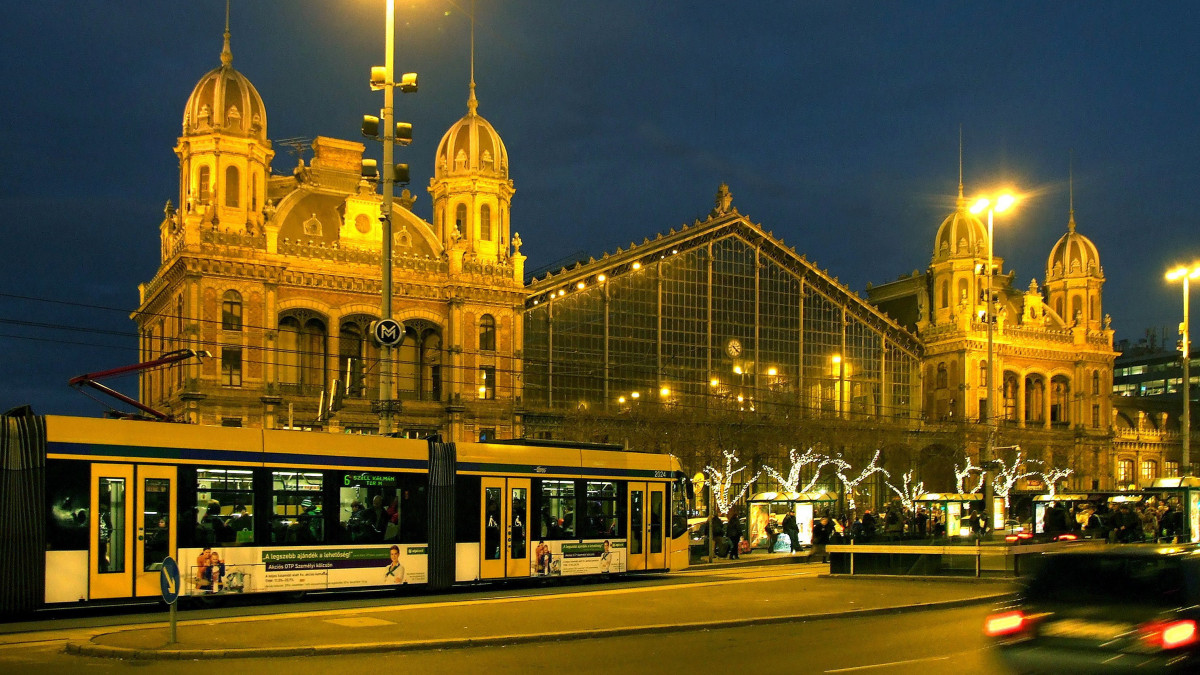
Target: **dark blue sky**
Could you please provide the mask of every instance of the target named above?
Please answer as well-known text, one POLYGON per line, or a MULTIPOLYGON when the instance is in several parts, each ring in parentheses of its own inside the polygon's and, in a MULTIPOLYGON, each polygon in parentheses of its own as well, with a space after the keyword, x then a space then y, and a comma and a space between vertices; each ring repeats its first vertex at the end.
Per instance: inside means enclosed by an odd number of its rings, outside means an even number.
MULTIPOLYGON (((480 0, 478 11, 476 76, 481 112, 506 140, 516 189, 511 217, 533 270, 581 251, 596 255, 708 214, 718 184, 728 181, 737 208, 857 290, 928 266, 937 227, 952 206, 958 183, 958 129, 963 129, 967 194, 1008 182, 1034 194, 1015 214, 997 222, 996 250, 1021 287, 1044 276, 1048 251, 1067 228, 1069 155, 1073 150, 1078 230, 1096 243, 1107 278, 1103 302, 1119 338, 1139 339, 1151 327, 1173 334, 1182 310, 1181 290, 1162 281, 1168 265, 1200 259, 1196 222, 1200 215, 1200 6, 1193 2, 779 2, 480 0)), ((102 409, 65 386, 70 376, 136 361, 136 340, 129 314, 137 305, 137 284, 151 279, 159 261, 157 228, 166 199, 177 200, 176 142, 186 99, 198 78, 219 63, 225 4, 219 1, 102 3, 47 0, 7 9, 1 34, 0 203, 5 235, 0 257, 0 409, 31 402, 39 412, 94 414, 102 409)), ((366 87, 369 66, 383 63, 383 0, 234 0, 232 20, 234 65, 254 82, 266 102, 270 138, 328 136, 357 139, 360 115, 380 108, 382 96, 366 87)), ((413 122, 417 141, 399 155, 412 166, 417 214, 429 218, 428 184, 435 144, 465 111, 469 70, 467 0, 400 0, 397 68, 420 72, 421 92, 399 99, 399 116, 413 122)), ((289 173, 296 159, 278 145, 274 172, 289 173)))

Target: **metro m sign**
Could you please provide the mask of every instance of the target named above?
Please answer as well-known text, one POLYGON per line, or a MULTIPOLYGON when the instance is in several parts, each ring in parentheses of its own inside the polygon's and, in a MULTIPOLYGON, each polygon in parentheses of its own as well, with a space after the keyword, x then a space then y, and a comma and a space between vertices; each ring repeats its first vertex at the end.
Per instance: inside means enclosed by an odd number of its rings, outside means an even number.
POLYGON ((385 347, 393 347, 399 344, 403 338, 404 332, 402 325, 398 321, 391 319, 384 319, 373 323, 372 328, 372 333, 374 338, 379 345, 385 347))

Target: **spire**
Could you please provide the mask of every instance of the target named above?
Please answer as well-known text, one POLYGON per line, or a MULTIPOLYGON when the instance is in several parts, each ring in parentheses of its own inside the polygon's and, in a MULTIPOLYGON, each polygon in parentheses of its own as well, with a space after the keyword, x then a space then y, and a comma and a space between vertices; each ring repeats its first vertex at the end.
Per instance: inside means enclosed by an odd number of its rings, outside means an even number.
POLYGON ((960 210, 965 205, 965 201, 963 189, 963 153, 962 126, 960 122, 959 137, 959 173, 958 196, 957 205, 960 210))
POLYGON ((1069 153, 1069 220, 1068 227, 1070 233, 1074 233, 1076 229, 1073 202, 1073 149, 1069 153))
POLYGON ((469 87, 470 91, 468 102, 468 108, 469 114, 473 116, 477 114, 478 102, 475 93, 474 63, 475 57, 475 1, 472 0, 470 21, 471 25, 470 46, 470 83, 469 87))
POLYGON ((226 9, 224 39, 223 48, 221 54, 221 62, 224 67, 230 67, 233 59, 230 44, 229 16, 230 14, 230 0, 226 0, 226 9))

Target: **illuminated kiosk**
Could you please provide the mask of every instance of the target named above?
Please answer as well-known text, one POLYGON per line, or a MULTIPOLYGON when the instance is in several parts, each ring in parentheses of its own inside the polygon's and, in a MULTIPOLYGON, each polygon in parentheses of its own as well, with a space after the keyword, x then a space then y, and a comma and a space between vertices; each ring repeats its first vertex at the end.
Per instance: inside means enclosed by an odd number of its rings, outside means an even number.
POLYGON ((1165 501, 1178 509, 1181 508, 1183 516, 1181 525, 1180 542, 1200 543, 1200 477, 1185 476, 1183 477, 1160 478, 1155 480, 1151 487, 1143 489, 1145 494, 1155 496, 1161 501, 1165 501))
POLYGON ((812 546, 812 528, 814 517, 820 517, 825 510, 832 509, 838 499, 838 494, 821 491, 803 493, 795 492, 767 492, 754 495, 749 501, 748 538, 753 548, 769 549, 770 539, 765 527, 770 520, 774 520, 778 533, 783 534, 782 525, 784 517, 790 512, 795 516, 799 533, 799 545, 804 546, 812 546))
MULTIPOLYGON (((1046 534, 1046 525, 1045 520, 1047 512, 1057 504, 1061 504, 1070 514, 1077 504, 1086 503, 1090 504, 1093 500, 1087 494, 1071 494, 1063 493, 1054 495, 1042 494, 1033 497, 1033 522, 1034 532, 1038 534, 1046 534)), ((1071 532, 1080 529, 1079 524, 1073 516, 1069 516, 1067 522, 1071 532)))
POLYGON ((969 537, 971 533, 966 517, 970 512, 972 503, 982 504, 984 498, 982 494, 970 493, 927 493, 914 500, 916 505, 925 509, 927 518, 930 522, 926 530, 931 532, 932 520, 935 514, 940 514, 941 522, 945 524, 945 536, 950 538, 959 537, 969 537))

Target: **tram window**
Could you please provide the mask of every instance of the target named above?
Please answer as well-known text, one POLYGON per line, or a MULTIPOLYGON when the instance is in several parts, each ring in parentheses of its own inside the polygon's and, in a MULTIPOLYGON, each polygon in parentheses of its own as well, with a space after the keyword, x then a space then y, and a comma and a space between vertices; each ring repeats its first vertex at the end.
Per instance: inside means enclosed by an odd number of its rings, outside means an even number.
POLYGON ((602 538, 618 538, 624 535, 621 525, 618 506, 623 500, 623 485, 610 481, 588 481, 586 485, 586 517, 581 524, 581 537, 597 539, 602 538))
POLYGON ((381 474, 369 472, 347 472, 342 475, 339 483, 338 540, 344 543, 370 543, 385 542, 424 543, 427 538, 426 476, 381 474))
POLYGON ((539 522, 540 538, 550 540, 575 538, 575 482, 570 480, 542 480, 540 488, 540 505, 539 522))
POLYGON ((88 463, 55 460, 48 460, 47 465, 47 476, 46 487, 48 506, 47 546, 49 550, 88 550, 88 530, 90 515, 89 493, 90 469, 88 463))
POLYGON ((254 509, 253 472, 249 470, 232 470, 208 468, 197 468, 196 473, 196 506, 195 541, 196 545, 215 544, 253 544, 255 540, 253 515, 254 509))
POLYGON ((672 484, 672 528, 671 537, 675 539, 681 537, 687 532, 689 508, 687 496, 687 489, 686 478, 681 478, 672 484))
POLYGON ((455 534, 455 542, 460 543, 478 543, 481 524, 481 512, 480 503, 481 481, 478 476, 458 475, 456 479, 456 500, 454 508, 455 534))
POLYGON ((511 542, 510 559, 524 559, 526 555, 526 528, 523 518, 527 508, 527 489, 523 487, 518 488, 514 487, 511 491, 511 502, 510 506, 511 520, 510 524, 511 542))
POLYGON ((97 559, 99 573, 119 573, 125 571, 125 546, 126 488, 125 479, 101 477, 99 481, 99 498, 98 533, 99 549, 97 559))
POLYGON ((663 550, 663 534, 662 530, 663 520, 663 493, 660 491, 651 491, 650 496, 649 523, 649 535, 650 553, 661 553, 663 550))
POLYGON ((170 556, 170 534, 172 526, 170 508, 170 480, 161 478, 146 478, 143 485, 144 522, 143 537, 143 552, 142 559, 143 571, 157 571, 166 557, 170 556))
POLYGON ((485 514, 486 520, 484 536, 484 560, 499 560, 502 556, 501 541, 502 511, 502 488, 496 487, 487 487, 485 491, 485 514))
POLYGON ((298 471, 272 471, 272 492, 270 524, 271 542, 277 544, 316 544, 325 542, 323 507, 322 501, 324 480, 322 472, 298 471))

